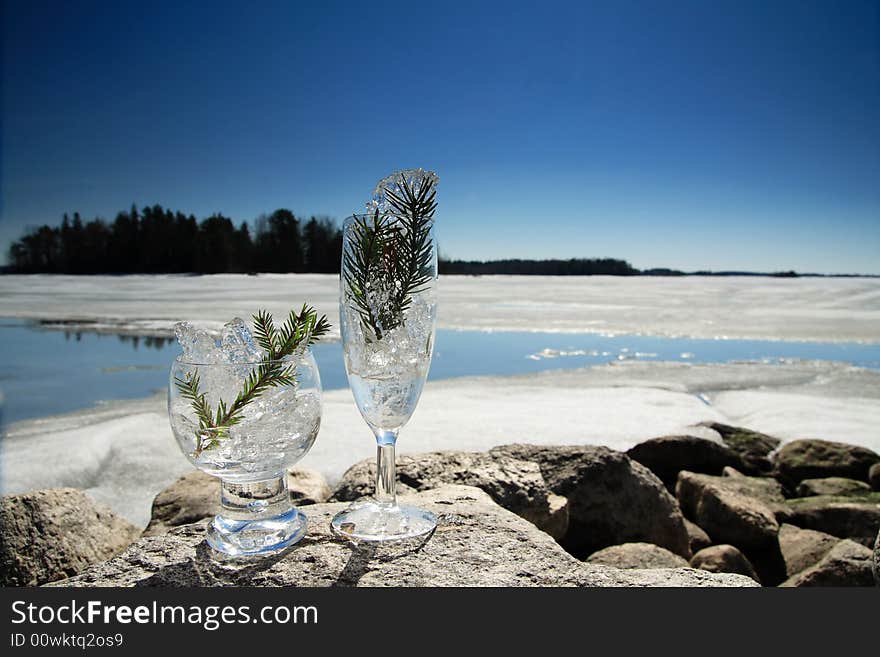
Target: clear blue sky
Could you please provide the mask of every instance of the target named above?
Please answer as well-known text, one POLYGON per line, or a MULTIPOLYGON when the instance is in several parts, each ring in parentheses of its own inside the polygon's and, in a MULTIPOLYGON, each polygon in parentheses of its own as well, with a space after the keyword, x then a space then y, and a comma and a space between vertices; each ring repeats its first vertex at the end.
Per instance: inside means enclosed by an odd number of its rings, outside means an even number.
POLYGON ((880 273, 880 1, 531 2, 226 2, 49 2, 21 0, 3 3, 1 251, 29 225, 57 223, 65 210, 112 219, 118 209, 155 202, 203 217, 217 210, 242 221, 278 207, 341 218, 360 209, 377 180, 394 169, 422 166, 440 173, 438 228, 442 252, 457 258, 621 257, 638 267, 655 267, 880 273))

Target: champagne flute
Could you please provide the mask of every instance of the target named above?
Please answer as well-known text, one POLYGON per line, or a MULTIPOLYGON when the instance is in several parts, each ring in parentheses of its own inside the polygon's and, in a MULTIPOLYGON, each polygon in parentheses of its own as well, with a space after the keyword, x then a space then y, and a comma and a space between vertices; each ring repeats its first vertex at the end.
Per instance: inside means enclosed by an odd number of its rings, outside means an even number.
POLYGON ((331 525, 334 532, 356 542, 400 540, 428 535, 436 529, 437 517, 428 511, 396 503, 395 447, 400 430, 410 419, 418 403, 428 372, 432 356, 436 315, 437 256, 433 231, 433 193, 406 188, 416 211, 401 215, 377 209, 370 214, 352 215, 344 222, 340 306, 341 330, 347 376, 357 407, 377 440, 377 466, 374 498, 357 501, 333 518, 331 525))

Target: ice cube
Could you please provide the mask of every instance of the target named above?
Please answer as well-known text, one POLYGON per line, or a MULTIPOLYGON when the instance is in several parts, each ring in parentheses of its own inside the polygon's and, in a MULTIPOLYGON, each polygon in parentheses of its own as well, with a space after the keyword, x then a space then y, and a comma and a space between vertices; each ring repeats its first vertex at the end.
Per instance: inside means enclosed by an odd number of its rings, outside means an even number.
POLYGON ((252 334, 247 324, 241 318, 237 317, 223 326, 220 336, 220 348, 223 352, 226 362, 235 364, 246 363, 252 363, 260 360, 264 353, 255 342, 252 334))
POLYGON ((223 362, 223 353, 218 347, 218 343, 214 335, 204 329, 200 329, 187 322, 178 322, 174 327, 177 339, 183 351, 182 359, 191 363, 209 364, 223 362))
POLYGON ((374 189, 371 199, 365 204, 370 215, 378 209, 380 213, 396 212, 388 199, 387 189, 403 199, 402 183, 404 179, 414 193, 418 194, 424 186, 435 187, 439 181, 438 175, 434 172, 419 168, 397 171, 379 181, 374 189))

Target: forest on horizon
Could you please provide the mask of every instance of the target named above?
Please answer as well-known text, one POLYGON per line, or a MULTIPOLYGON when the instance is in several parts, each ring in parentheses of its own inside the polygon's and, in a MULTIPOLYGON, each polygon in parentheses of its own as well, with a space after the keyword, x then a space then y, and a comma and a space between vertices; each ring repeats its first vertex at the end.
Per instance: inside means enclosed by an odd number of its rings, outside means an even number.
MULTIPOLYGON (((120 211, 111 223, 100 218, 84 221, 78 212, 64 215, 59 226, 43 225, 30 229, 9 247, 7 266, 0 269, 2 273, 107 274, 198 273, 339 273, 342 249, 342 231, 337 222, 325 216, 301 217, 284 208, 259 216, 251 224, 245 221, 238 223, 218 212, 200 221, 194 215, 168 209, 157 204, 139 209, 133 204, 129 210, 120 211)), ((453 260, 440 256, 438 273, 468 275, 613 275, 617 276, 752 275, 791 277, 800 275, 793 271, 772 272, 768 274, 744 271, 708 271, 686 272, 665 268, 638 270, 625 260, 614 258, 463 260, 453 260)))
MULTIPOLYGON (((43 225, 29 230, 9 247, 7 273, 112 274, 152 273, 339 273, 342 248, 342 230, 335 221, 326 217, 299 217, 286 208, 259 216, 251 225, 247 222, 236 223, 219 212, 199 221, 194 215, 163 208, 159 204, 138 209, 134 204, 130 210, 119 212, 111 223, 99 218, 85 222, 78 212, 64 215, 60 226, 43 225)), ((565 260, 502 260, 490 262, 451 260, 440 257, 439 270, 443 274, 630 275, 641 273, 625 261, 611 258, 577 258, 565 260)))

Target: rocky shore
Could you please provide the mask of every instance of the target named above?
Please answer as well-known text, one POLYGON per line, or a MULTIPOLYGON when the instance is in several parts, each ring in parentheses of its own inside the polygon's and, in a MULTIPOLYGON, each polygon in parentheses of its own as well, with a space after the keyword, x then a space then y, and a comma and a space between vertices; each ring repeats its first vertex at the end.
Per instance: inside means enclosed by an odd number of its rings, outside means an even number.
POLYGON ((232 561, 216 558, 203 541, 206 522, 218 511, 218 480, 193 471, 156 496, 149 526, 143 532, 75 489, 54 489, 3 497, 0 512, 4 538, 0 551, 0 583, 5 585, 110 586, 260 585, 267 586, 871 586, 880 581, 880 455, 861 447, 821 440, 797 440, 783 444, 778 439, 743 428, 707 422, 696 435, 663 436, 640 443, 625 453, 603 447, 507 445, 484 452, 446 451, 398 458, 399 495, 436 512, 441 522, 427 543, 353 547, 329 535, 329 518, 353 500, 372 492, 375 463, 366 460, 352 465, 332 491, 319 473, 295 468, 289 474, 290 493, 309 518, 309 534, 298 545, 275 557, 232 561))

